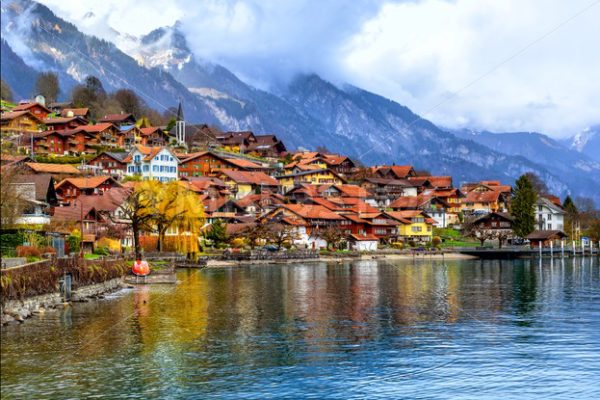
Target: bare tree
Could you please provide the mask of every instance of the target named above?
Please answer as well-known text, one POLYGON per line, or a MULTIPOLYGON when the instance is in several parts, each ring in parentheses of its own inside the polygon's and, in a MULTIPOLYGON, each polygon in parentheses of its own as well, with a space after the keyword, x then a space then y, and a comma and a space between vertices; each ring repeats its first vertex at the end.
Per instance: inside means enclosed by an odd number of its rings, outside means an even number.
POLYGON ((0 175, 0 219, 2 228, 5 228, 16 223, 17 220, 28 205, 22 192, 16 189, 15 185, 19 174, 19 168, 4 168, 0 175))
POLYGON ((270 242, 276 245, 279 251, 283 245, 287 244, 292 245, 297 240, 299 240, 299 236, 295 228, 292 226, 280 223, 275 223, 268 225, 268 231, 267 235, 270 242))
POLYGON ((149 231, 153 229, 153 220, 154 218, 152 193, 138 185, 130 194, 126 200, 120 206, 122 214, 122 218, 130 221, 133 234, 135 254, 136 257, 141 256, 140 236, 140 232, 144 230, 149 231))
POLYGON ((484 246, 485 241, 492 240, 496 238, 496 234, 495 230, 486 228, 484 224, 480 224, 476 222, 478 217, 474 216, 470 216, 465 218, 465 220, 462 225, 462 230, 463 236, 473 238, 480 241, 481 246, 484 246))
POLYGON ((57 100, 60 89, 58 75, 53 72, 44 72, 39 74, 36 83, 36 89, 37 93, 43 95, 48 102, 53 102, 57 100))
POLYGON ((269 236, 269 228, 264 224, 251 224, 240 232, 238 236, 246 239, 253 250, 261 241, 266 241, 269 236))
POLYGON ((313 237, 321 239, 325 241, 327 245, 328 251, 332 246, 335 250, 339 244, 345 237, 345 235, 339 227, 335 226, 329 226, 322 229, 317 229, 313 230, 312 235, 313 237))
POLYGON ((138 96, 133 90, 127 89, 121 89, 116 91, 112 96, 120 105, 123 112, 133 114, 136 118, 141 117, 143 107, 143 103, 138 96))

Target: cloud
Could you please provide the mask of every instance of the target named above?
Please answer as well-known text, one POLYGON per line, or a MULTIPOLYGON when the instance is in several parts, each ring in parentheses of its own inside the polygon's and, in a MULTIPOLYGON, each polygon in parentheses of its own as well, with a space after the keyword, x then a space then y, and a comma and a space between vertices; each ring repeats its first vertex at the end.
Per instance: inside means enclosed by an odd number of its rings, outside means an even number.
POLYGON ((265 88, 284 82, 298 72, 316 72, 336 83, 347 82, 393 99, 439 124, 451 127, 470 127, 500 131, 536 130, 556 136, 565 136, 600 121, 600 23, 600 3, 567 22, 569 18, 593 3, 593 0, 477 0, 366 1, 256 0, 174 0, 167 8, 161 0, 85 2, 77 0, 42 0, 61 16, 73 22, 84 31, 114 41, 123 49, 136 44, 122 35, 115 36, 115 31, 137 36, 179 20, 192 50, 203 59, 220 63, 233 70, 243 79, 265 88))

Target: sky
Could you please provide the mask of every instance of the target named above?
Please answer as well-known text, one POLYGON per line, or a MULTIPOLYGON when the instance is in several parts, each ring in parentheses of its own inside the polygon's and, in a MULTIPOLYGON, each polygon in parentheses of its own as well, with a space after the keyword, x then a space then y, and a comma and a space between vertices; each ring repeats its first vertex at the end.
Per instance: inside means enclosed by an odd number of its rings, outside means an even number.
POLYGON ((566 137, 600 121, 600 0, 414 0, 410 1, 278 0, 174 0, 167 3, 162 0, 106 0, 101 2, 76 0, 41 0, 59 16, 72 22, 84 32, 115 41, 115 32, 136 36, 143 35, 158 27, 172 25, 178 20, 196 57, 225 65, 249 83, 266 89, 284 83, 298 73, 316 73, 337 84, 349 83, 397 101, 443 127, 483 129, 494 131, 539 131, 554 137, 566 137))

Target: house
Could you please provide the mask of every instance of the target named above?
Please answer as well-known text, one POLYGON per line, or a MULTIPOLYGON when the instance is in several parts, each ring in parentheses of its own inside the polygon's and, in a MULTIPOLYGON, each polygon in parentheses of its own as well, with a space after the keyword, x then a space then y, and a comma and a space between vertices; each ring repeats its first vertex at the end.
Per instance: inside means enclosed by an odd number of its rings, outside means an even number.
POLYGON ((216 138, 221 146, 227 151, 235 152, 240 153, 246 153, 248 149, 255 145, 257 141, 255 135, 250 131, 243 131, 239 132, 228 132, 219 134, 216 138))
POLYGON ((79 117, 89 121, 91 117, 91 114, 89 108, 63 108, 60 112, 60 116, 63 117, 79 117))
MULTIPOLYGON (((22 111, 13 111, 0 114, 0 131, 3 135, 12 135, 26 133, 33 133, 41 131, 42 119, 32 114, 31 112, 26 110, 22 111)), ((28 143, 20 143, 24 147, 28 145, 28 143)))
POLYGON ((356 212, 338 212, 351 222, 348 227, 344 227, 347 234, 366 235, 376 237, 379 242, 384 243, 390 243, 397 237, 398 229, 398 221, 382 212, 375 209, 356 212))
POLYGON ((558 204, 543 196, 538 196, 535 206, 536 211, 535 216, 538 230, 542 231, 546 230, 550 231, 555 230, 562 231, 564 228, 564 219, 566 212, 558 202, 558 204))
POLYGON ((94 177, 72 178, 67 178, 60 182, 56 186, 56 192, 60 200, 65 203, 71 203, 83 194, 85 195, 102 194, 110 189, 121 186, 115 179, 109 176, 92 176, 94 177))
POLYGON ((278 205, 285 204, 286 200, 282 195, 268 192, 257 194, 250 194, 236 201, 236 204, 244 210, 245 214, 255 216, 261 215, 277 207, 278 205))
POLYGON ((356 169, 356 165, 349 157, 341 155, 333 154, 323 154, 322 160, 328 168, 338 174, 343 175, 351 173, 356 169))
POLYGON ((392 166, 380 166, 375 168, 375 175, 380 178, 387 179, 406 179, 410 177, 415 177, 416 173, 413 167, 409 165, 399 166, 394 165, 392 166))
POLYGON ((350 221, 325 207, 318 205, 287 204, 282 205, 263 216, 260 220, 265 223, 272 222, 279 222, 287 224, 294 227, 298 238, 294 244, 314 248, 324 248, 328 245, 323 239, 319 237, 319 231, 331 227, 339 227, 341 230, 345 226, 350 224, 350 221))
POLYGON ((379 241, 377 237, 373 235, 363 234, 364 235, 350 234, 348 237, 349 249, 356 251, 375 251, 378 249, 378 245, 379 241))
POLYGON ((77 128, 84 131, 89 134, 94 135, 96 139, 95 141, 101 146, 106 147, 123 147, 123 140, 118 127, 111 123, 105 122, 107 123, 100 123, 92 125, 87 125, 77 128))
POLYGON ((27 162, 23 165, 24 173, 27 174, 48 174, 52 176, 55 181, 60 181, 65 178, 81 176, 83 174, 78 169, 73 166, 69 164, 35 163, 37 162, 27 162))
POLYGON ((168 145, 171 137, 170 135, 159 127, 143 127, 145 128, 140 128, 141 144, 147 146, 164 146, 168 145))
POLYGON ((27 204, 22 214, 15 223, 20 224, 44 225, 50 223, 53 209, 58 203, 57 196, 54 187, 54 180, 51 175, 18 175, 15 182, 10 184, 14 185, 15 189, 27 203, 27 204))
POLYGON ((140 129, 134 124, 122 124, 117 128, 119 129, 118 136, 118 142, 120 146, 126 149, 131 149, 131 147, 137 144, 141 144, 142 140, 141 133, 140 129))
POLYGON ((381 207, 387 207, 395 200, 403 196, 414 197, 418 195, 417 187, 415 184, 405 179, 366 178, 359 185, 373 194, 373 200, 381 207))
POLYGON ((150 147, 139 145, 135 145, 128 155, 123 161, 127 163, 126 176, 140 176, 142 180, 157 180, 163 182, 177 180, 178 176, 178 167, 179 161, 175 154, 167 147, 150 147))
POLYGON ((471 223, 473 227, 473 232, 475 237, 483 242, 484 240, 491 239, 497 239, 499 242, 500 248, 505 240, 512 238, 513 234, 513 229, 514 219, 510 213, 502 212, 491 212, 487 214, 476 218, 471 223))
POLYGON ((328 169, 317 169, 313 170, 305 171, 284 175, 278 176, 276 178, 282 186, 285 192, 292 189, 297 185, 302 184, 307 184, 320 185, 327 184, 340 185, 345 183, 346 181, 336 173, 328 169))
POLYGON ((25 111, 29 112, 38 119, 42 120, 47 118, 48 114, 51 114, 51 110, 46 107, 42 104, 38 102, 28 102, 19 104, 12 109, 13 112, 18 112, 25 111))
MULTIPOLYGON (((217 176, 219 172, 226 169, 229 170, 246 170, 246 168, 241 166, 241 163, 236 162, 231 159, 224 158, 210 151, 204 151, 190 154, 177 154, 179 159, 181 160, 179 164, 179 173, 180 177, 217 176)), ((256 164, 252 163, 251 164, 256 166, 256 164)))
POLYGON ((46 131, 34 135, 34 153, 43 154, 55 154, 55 155, 95 153, 96 149, 99 144, 97 137, 93 133, 89 133, 84 129, 76 128, 72 129, 59 131, 46 131))
POLYGON ((433 219, 438 227, 446 228, 448 225, 460 223, 458 214, 450 211, 453 208, 444 199, 436 196, 434 191, 429 190, 414 197, 401 197, 397 199, 389 205, 389 208, 396 211, 413 210, 422 210, 433 219))
POLYGON ((532 248, 548 247, 552 244, 555 248, 559 246, 560 241, 564 240, 568 236, 561 230, 544 230, 536 230, 525 237, 528 239, 532 248))
POLYGON ((433 233, 433 226, 436 222, 421 210, 406 210, 404 211, 388 211, 385 214, 399 222, 398 229, 398 239, 404 242, 427 242, 431 241, 433 233))
POLYGON ((222 219, 226 220, 230 219, 234 219, 245 214, 245 210, 234 201, 226 196, 211 197, 205 196, 201 198, 202 205, 204 205, 205 217, 208 223, 212 223, 217 219, 222 219))
POLYGON ((465 197, 462 202, 461 207, 462 211, 468 214, 472 213, 479 214, 484 214, 492 212, 504 212, 508 209, 508 205, 510 200, 510 186, 508 192, 505 188, 498 185, 490 185, 481 183, 471 187, 467 185, 463 187, 463 192, 465 192, 465 197))
POLYGON ((83 125, 87 125, 88 121, 81 117, 71 116, 73 117, 59 117, 47 118, 41 121, 46 126, 47 130, 62 131, 62 130, 73 129, 83 125))
POLYGON ((282 141, 278 139, 275 135, 255 135, 255 142, 250 142, 246 150, 247 154, 252 154, 260 157, 271 158, 278 158, 286 153, 286 148, 282 141))
POLYGON ((187 189, 192 191, 199 195, 205 195, 210 198, 214 198, 224 196, 228 196, 231 194, 228 186, 224 182, 217 178, 211 177, 183 177, 179 182, 187 188, 187 189))
POLYGON ((223 170, 219 172, 218 177, 229 186, 231 191, 234 195, 235 199, 240 199, 251 193, 261 193, 267 190, 273 193, 279 192, 280 185, 276 179, 262 172, 246 171, 223 170))
POLYGON ((8 154, 0 154, 0 164, 3 169, 6 167, 15 167, 20 166, 27 162, 33 162, 33 160, 30 156, 26 155, 21 155, 17 156, 8 154))
POLYGON ((122 178, 125 174, 127 168, 127 164, 124 160, 129 154, 125 152, 112 152, 104 151, 88 161, 87 165, 93 167, 99 173, 117 178, 122 178))
POLYGON ((115 125, 119 127, 126 125, 133 125, 137 122, 135 118, 132 114, 126 113, 121 113, 119 114, 109 114, 99 119, 98 123, 110 123, 115 125))

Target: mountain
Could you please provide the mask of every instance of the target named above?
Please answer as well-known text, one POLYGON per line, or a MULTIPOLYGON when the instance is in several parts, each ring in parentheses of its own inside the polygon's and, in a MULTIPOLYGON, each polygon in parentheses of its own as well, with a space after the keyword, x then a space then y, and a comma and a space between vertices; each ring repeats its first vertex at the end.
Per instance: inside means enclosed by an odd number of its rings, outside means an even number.
MULTIPOLYGON (((537 173, 557 195, 585 193, 586 184, 573 181, 563 171, 552 169, 522 155, 505 153, 472 140, 457 136, 414 114, 410 109, 383 97, 350 85, 336 86, 314 74, 300 75, 275 93, 258 89, 244 82, 228 69, 192 53, 178 25, 158 29, 139 39, 115 33, 115 44, 82 33, 73 25, 57 17, 46 7, 29 0, 17 0, 2 7, 2 36, 24 63, 36 70, 52 69, 58 71, 62 82, 80 82, 89 74, 99 77, 108 91, 126 87, 132 88, 151 106, 162 111, 183 99, 186 118, 189 122, 215 124, 226 130, 252 130, 258 133, 275 133, 289 148, 326 146, 331 151, 344 153, 367 164, 380 163, 409 163, 437 174, 453 175, 456 184, 487 178, 511 183, 520 175, 529 171, 537 173)), ((24 79, 17 74, 11 77, 12 81, 24 79)), ((3 47, 2 65, 12 63, 5 60, 3 47)))
POLYGON ((579 152, 599 162, 600 162, 600 125, 597 125, 587 128, 571 137, 562 141, 562 143, 571 149, 579 152))
POLYGON ((497 133, 486 131, 479 131, 465 129, 452 132, 457 136, 483 145, 489 148, 508 155, 518 155, 534 161, 542 166, 555 175, 561 177, 564 181, 569 182, 570 186, 579 188, 578 195, 588 196, 600 201, 600 162, 581 152, 567 146, 563 142, 555 140, 543 134, 534 132, 519 132, 497 133))
POLYGON ((0 42, 0 49, 2 57, 2 61, 0 64, 0 76, 6 81, 13 91, 13 96, 16 101, 26 98, 31 98, 34 94, 34 83, 37 77, 38 72, 34 69, 28 66, 12 49, 3 38, 0 42))

